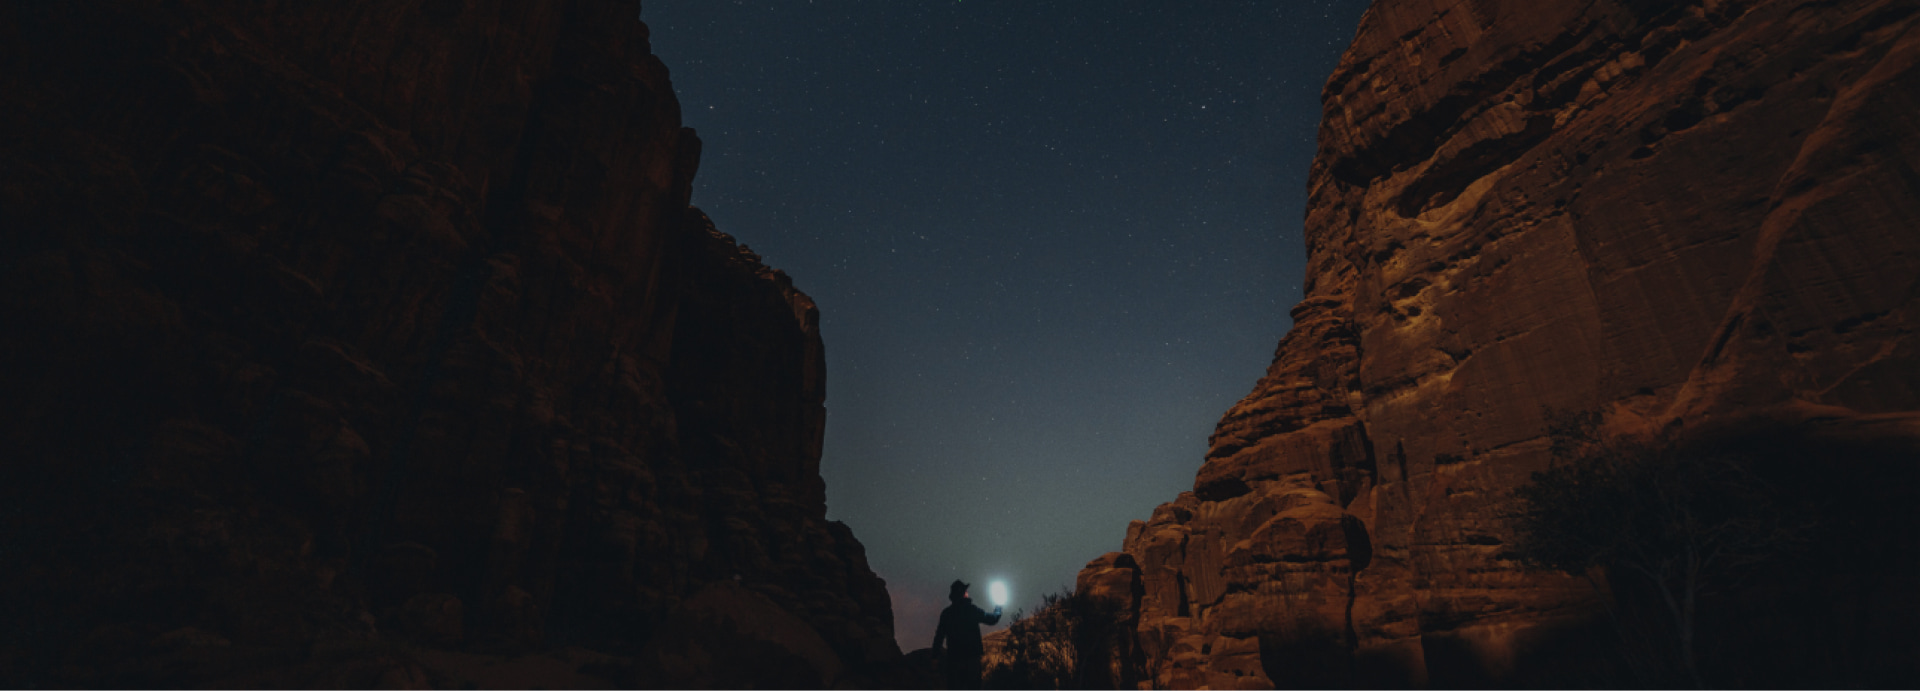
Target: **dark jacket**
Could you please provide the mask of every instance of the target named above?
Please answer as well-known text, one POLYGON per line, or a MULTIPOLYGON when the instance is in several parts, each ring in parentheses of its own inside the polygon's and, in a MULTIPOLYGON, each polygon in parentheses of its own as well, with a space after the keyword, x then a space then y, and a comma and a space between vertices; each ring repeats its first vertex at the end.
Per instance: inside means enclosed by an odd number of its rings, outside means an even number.
POLYGON ((998 623, 1001 615, 997 613, 988 613, 975 606, 969 598, 957 601, 942 612, 932 647, 936 653, 940 652, 943 641, 947 643, 951 654, 979 658, 983 653, 982 639, 979 629, 980 625, 993 625, 998 623))

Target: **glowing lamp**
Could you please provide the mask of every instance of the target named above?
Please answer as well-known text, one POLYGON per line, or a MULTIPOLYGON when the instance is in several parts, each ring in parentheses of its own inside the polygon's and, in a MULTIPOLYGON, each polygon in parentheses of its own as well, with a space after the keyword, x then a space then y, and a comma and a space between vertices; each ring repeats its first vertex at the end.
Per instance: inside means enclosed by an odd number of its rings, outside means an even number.
POLYGON ((1007 603, 1009 598, 1007 584, 1003 581, 993 581, 989 587, 990 597, 995 606, 1004 607, 1007 603))

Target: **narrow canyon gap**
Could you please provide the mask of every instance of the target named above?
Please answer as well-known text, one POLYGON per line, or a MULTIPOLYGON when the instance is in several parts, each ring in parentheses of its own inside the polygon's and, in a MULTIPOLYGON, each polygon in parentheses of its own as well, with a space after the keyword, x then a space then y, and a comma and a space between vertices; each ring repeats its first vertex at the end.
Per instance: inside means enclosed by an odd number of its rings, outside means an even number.
POLYGON ((1361 0, 1211 3, 820 0, 812 3, 651 0, 642 8, 686 111, 708 147, 693 201, 819 301, 830 375, 824 473, 831 515, 855 529, 894 600, 902 649, 925 648, 952 579, 1009 578, 1018 610, 1071 583, 1084 561, 1116 547, 1114 527, 1142 514, 1192 478, 1210 428, 1266 365, 1300 291, 1305 248, 1298 233, 1320 114, 1319 94, 1367 3, 1361 0))
MULTIPOLYGON (((1507 493, 1553 463, 1550 411, 1593 413, 1607 434, 1743 435, 1787 441, 1776 477, 1806 496, 1812 538, 1788 569, 1702 602, 1704 673, 1728 685, 1909 686, 1915 670, 1920 434, 1920 172, 1920 7, 1910 0, 1378 0, 1350 30, 1361 3, 1314 3, 1327 23, 1242 21, 1120 2, 1110 17, 1039 3, 767 3, 783 26, 739 24, 725 49, 776 79, 817 71, 781 40, 819 43, 837 25, 863 40, 825 42, 884 87, 859 96, 834 81, 788 83, 854 109, 685 122, 667 67, 684 80, 707 58, 657 59, 637 2, 452 0, 266 5, 220 0, 20 0, 0 10, 0 341, 5 453, 0 466, 0 682, 12 687, 917 686, 930 681, 900 655, 926 641, 900 625, 878 571, 900 592, 940 593, 953 575, 984 584, 996 555, 1047 554, 1003 565, 1024 599, 1063 582, 1121 603, 1125 632, 1097 661, 1119 687, 1549 686, 1634 683, 1605 614, 1631 584, 1521 569, 1502 510, 1507 493), (1239 100, 1236 60, 1325 60, 1304 87, 1239 100), (1127 72, 1056 60, 1070 36, 1119 38, 1127 72), (937 71, 880 57, 901 44, 965 57, 937 71), (1300 286, 1263 260, 1282 245, 1307 252, 1300 286), (701 162, 713 164, 715 221, 691 205, 701 162), (895 195, 870 173, 931 190, 929 199, 895 195), (1054 137, 1105 112, 1120 128, 1054 137), (1078 189, 1102 204, 1057 205, 1078 189)), ((796 104, 763 90, 733 104, 796 104)))

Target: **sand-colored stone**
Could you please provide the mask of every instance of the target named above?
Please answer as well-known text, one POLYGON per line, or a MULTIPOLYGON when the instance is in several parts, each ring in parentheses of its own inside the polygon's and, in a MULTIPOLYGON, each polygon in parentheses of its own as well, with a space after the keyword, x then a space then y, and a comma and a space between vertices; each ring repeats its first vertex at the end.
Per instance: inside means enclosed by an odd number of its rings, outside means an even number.
POLYGON ((1310 181, 1306 293, 1266 375, 1220 422, 1193 489, 1128 530, 1123 550, 1138 562, 1143 588, 1136 631, 1152 685, 1478 685, 1513 676, 1517 658, 1593 608, 1597 591, 1577 578, 1525 573, 1506 553, 1500 501, 1549 460, 1544 411, 1601 411, 1615 431, 1697 426, 1744 414, 1833 421, 1907 436, 1920 398, 1920 175, 1920 32, 1912 2, 1692 1, 1378 0, 1324 91, 1325 117, 1310 181), (1247 666, 1244 653, 1220 639, 1259 640, 1266 664, 1247 666))

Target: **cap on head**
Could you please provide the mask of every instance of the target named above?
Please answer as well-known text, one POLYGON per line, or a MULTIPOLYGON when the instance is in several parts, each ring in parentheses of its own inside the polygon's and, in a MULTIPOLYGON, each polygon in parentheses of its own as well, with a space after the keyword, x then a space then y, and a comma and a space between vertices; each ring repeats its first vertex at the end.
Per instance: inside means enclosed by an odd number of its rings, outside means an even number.
POLYGON ((950 587, 949 600, 957 602, 966 598, 969 587, 969 584, 959 580, 955 580, 950 587))

